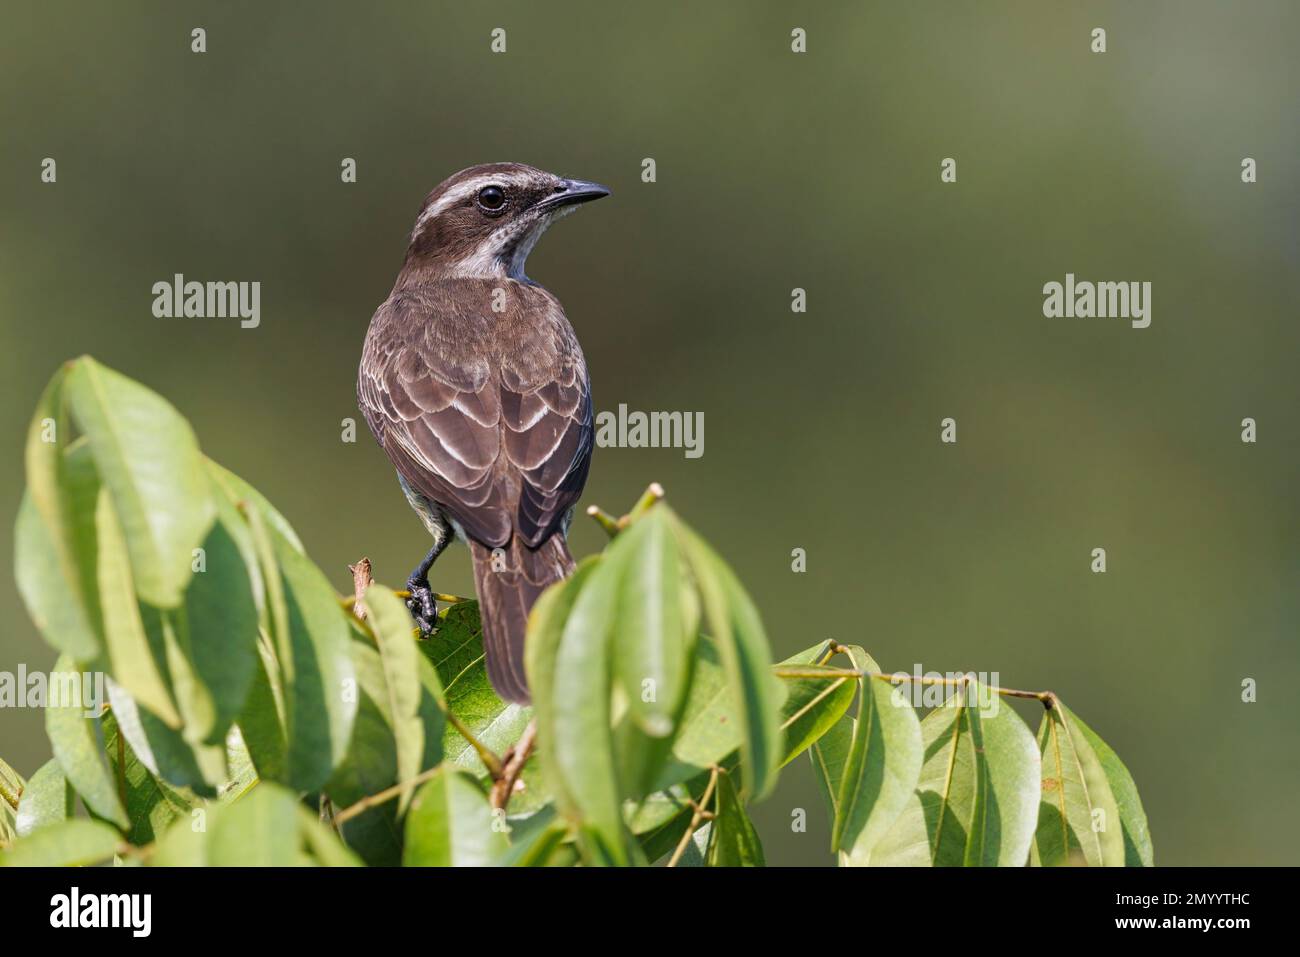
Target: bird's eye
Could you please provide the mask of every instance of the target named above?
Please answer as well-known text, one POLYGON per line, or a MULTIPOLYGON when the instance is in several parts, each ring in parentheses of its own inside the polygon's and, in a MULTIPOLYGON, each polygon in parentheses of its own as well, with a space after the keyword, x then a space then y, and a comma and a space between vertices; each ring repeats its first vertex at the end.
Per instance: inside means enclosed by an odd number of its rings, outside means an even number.
POLYGON ((504 207, 506 200, 505 192, 501 187, 494 185, 489 185, 480 190, 478 194, 478 204, 485 212, 498 212, 504 207))

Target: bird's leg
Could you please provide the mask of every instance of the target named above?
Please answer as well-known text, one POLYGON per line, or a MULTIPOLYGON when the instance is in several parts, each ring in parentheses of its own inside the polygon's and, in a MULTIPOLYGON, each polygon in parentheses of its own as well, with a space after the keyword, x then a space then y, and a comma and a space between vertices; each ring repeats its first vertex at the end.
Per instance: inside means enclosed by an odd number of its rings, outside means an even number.
POLYGON ((437 542, 408 578, 408 588, 410 595, 406 603, 422 635, 427 636, 432 632, 437 620, 437 608, 427 577, 431 567, 450 542, 451 536, 447 535, 437 542))

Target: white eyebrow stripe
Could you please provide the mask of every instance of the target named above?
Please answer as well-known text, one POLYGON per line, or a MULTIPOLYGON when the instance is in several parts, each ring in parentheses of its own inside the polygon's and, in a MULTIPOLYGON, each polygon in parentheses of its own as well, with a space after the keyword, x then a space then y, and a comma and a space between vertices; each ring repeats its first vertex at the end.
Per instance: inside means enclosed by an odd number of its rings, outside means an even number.
POLYGON ((498 173, 496 174, 484 174, 465 181, 450 190, 419 216, 413 230, 413 235, 418 235, 426 223, 446 210, 479 191, 483 187, 494 184, 512 186, 518 184, 516 179, 498 173))

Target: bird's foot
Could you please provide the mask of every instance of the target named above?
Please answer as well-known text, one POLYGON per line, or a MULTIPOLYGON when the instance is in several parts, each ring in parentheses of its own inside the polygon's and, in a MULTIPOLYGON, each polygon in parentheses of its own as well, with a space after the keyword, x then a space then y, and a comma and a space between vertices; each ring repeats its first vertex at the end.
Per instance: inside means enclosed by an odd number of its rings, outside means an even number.
POLYGON ((433 631, 437 622, 437 606, 428 582, 413 579, 407 582, 410 595, 406 600, 406 604, 421 633, 421 637, 428 637, 433 631))

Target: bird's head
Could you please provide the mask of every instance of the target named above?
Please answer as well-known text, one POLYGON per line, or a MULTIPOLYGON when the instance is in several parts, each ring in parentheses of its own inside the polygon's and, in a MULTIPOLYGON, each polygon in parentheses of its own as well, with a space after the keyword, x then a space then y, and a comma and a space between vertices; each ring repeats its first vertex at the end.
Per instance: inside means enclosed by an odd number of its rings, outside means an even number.
POLYGON ((407 253, 407 266, 447 277, 508 277, 522 280, 526 258, 547 227, 583 203, 609 195, 609 190, 600 184, 561 177, 520 163, 499 163, 470 167, 447 178, 426 197, 413 229, 407 253))

